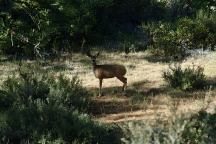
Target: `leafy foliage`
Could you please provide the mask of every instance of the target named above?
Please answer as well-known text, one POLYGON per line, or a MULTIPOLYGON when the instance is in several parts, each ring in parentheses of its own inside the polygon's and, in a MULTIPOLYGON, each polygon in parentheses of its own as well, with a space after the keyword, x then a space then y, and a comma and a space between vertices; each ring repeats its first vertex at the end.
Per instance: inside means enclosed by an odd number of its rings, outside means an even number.
POLYGON ((216 118, 216 114, 212 114, 208 113, 202 110, 197 113, 193 115, 188 118, 182 117, 178 117, 174 114, 172 118, 169 122, 165 124, 158 121, 157 125, 153 125, 147 124, 143 121, 135 121, 126 123, 122 126, 125 131, 125 137, 121 140, 126 144, 147 143, 171 144, 175 143, 178 144, 183 144, 188 143, 193 144, 197 144, 216 143, 215 132, 216 124, 215 126, 216 118))
POLYGON ((173 114, 173 119, 169 119, 169 120, 170 121, 165 124, 161 121, 158 118, 157 123, 158 124, 153 125, 145 121, 133 121, 126 123, 123 126, 124 131, 125 129, 125 138, 122 139, 122 140, 125 144, 148 143, 168 144, 174 144, 172 143, 179 144, 182 142, 182 134, 188 121, 182 118, 177 117, 177 115, 173 114))
POLYGON ((197 67, 193 66, 192 68, 190 67, 188 67, 184 69, 179 65, 174 65, 174 67, 170 66, 169 69, 170 70, 163 73, 163 78, 164 78, 166 82, 168 82, 170 86, 174 88, 178 88, 182 90, 186 90, 203 89, 206 85, 206 78, 204 74, 203 73, 204 69, 202 67, 198 66, 197 67))
POLYGON ((178 35, 174 29, 174 26, 168 23, 160 23, 156 24, 154 23, 150 23, 152 24, 144 25, 143 24, 143 28, 147 31, 149 32, 149 36, 151 40, 148 45, 152 53, 157 56, 169 57, 178 56, 184 56, 185 52, 183 45, 180 44, 179 40, 178 35))
MULTIPOLYGON (((214 9, 216 5, 214 0, 209 1, 205 0, 199 1, 194 0, 190 1, 186 0, 164 0, 160 1, 154 0, 129 0, 126 2, 119 0, 105 0, 101 1, 97 0, 48 0, 50 1, 35 0, 31 1, 27 0, 4 0, 0 2, 0 23, 1 27, 0 34, 0 41, 1 51, 5 54, 13 54, 19 56, 26 56, 32 58, 43 57, 47 55, 47 52, 56 55, 60 51, 65 51, 76 50, 83 51, 86 49, 82 46, 82 42, 87 41, 87 45, 96 45, 111 40, 121 40, 121 36, 122 34, 132 35, 137 32, 137 28, 142 22, 163 21, 173 22, 183 17, 188 17, 195 18, 198 11, 202 9, 207 15, 211 15, 215 13, 214 9)), ((169 47, 166 51, 181 51, 178 45, 173 46, 172 43, 176 42, 176 37, 179 34, 175 34, 174 39, 170 39, 174 36, 168 33, 176 29, 169 30, 165 28, 162 33, 162 38, 159 42, 166 41, 161 45, 168 45, 169 47)), ((199 23, 195 29, 199 31, 208 33, 209 29, 204 25, 199 23)), ((211 45, 215 38, 215 33, 211 31, 209 42, 211 45)), ((155 31, 157 36, 161 36, 157 32, 159 29, 155 31)), ((208 26, 213 26, 214 23, 209 24, 208 20, 208 26)), ((159 43, 154 46, 160 45, 159 43)), ((180 28, 182 26, 176 26, 180 28)), ((213 30, 214 27, 210 28, 213 30)))
POLYGON ((87 40, 90 44, 94 44, 97 42, 106 38, 113 38, 113 35, 118 35, 118 31, 133 32, 136 26, 140 24, 142 20, 159 19, 163 17, 160 13, 164 13, 165 9, 164 3, 159 2, 152 0, 130 0, 125 3, 119 0, 105 0, 101 1, 95 0, 83 0, 79 1, 75 0, 52 0, 48 1, 36 0, 32 1, 26 0, 14 0, 16 1, 7 0, 2 2, 1 0, 0 23, 2 27, 1 32, 0 42, 3 52, 7 54, 13 54, 31 57, 42 57, 46 51, 47 52, 57 53, 59 51, 68 51, 72 49, 79 49, 81 47, 82 41, 87 40))
POLYGON ((15 1, 2 2, 4 6, 4 9, 2 9, 1 13, 3 28, 2 32, 4 36, 1 41, 5 41, 3 51, 10 54, 13 53, 22 54, 29 57, 40 56, 45 50, 49 52, 64 50, 70 48, 70 44, 71 38, 74 38, 87 35, 92 27, 95 23, 94 11, 94 7, 96 7, 101 3, 96 0, 94 1, 65 1, 59 0, 45 1, 37 0, 33 1, 23 0, 17 0, 15 1))
POLYGON ((172 24, 163 22, 159 23, 155 23, 143 24, 143 29, 148 32, 149 38, 151 41, 148 43, 149 47, 154 55, 168 57, 173 57, 182 58, 186 56, 187 50, 194 49, 199 49, 199 48, 215 50, 214 49, 216 45, 215 39, 216 41, 215 28, 216 24, 215 23, 215 18, 216 14, 215 12, 210 15, 208 15, 203 11, 199 11, 199 12, 196 19, 182 18, 172 24))
MULTIPOLYGON (((178 25, 177 32, 179 35, 180 41, 184 42, 189 49, 203 48, 206 49, 210 47, 210 46, 214 46, 212 47, 213 49, 215 45, 213 41, 210 40, 213 38, 210 38, 214 35, 210 24, 208 26, 204 20, 202 21, 199 19, 195 20, 195 21, 188 19, 182 19, 178 21, 178 25)), ((215 23, 214 20, 210 20, 210 18, 205 20, 209 22, 210 23, 215 23)))
POLYGON ((89 94, 80 84, 80 83, 76 77, 71 80, 66 79, 64 76, 53 76, 48 74, 42 70, 38 71, 38 67, 27 65, 19 69, 20 77, 10 77, 4 82, 1 90, 0 91, 0 103, 2 104, 0 107, 0 143, 39 143, 46 142, 52 143, 56 142, 63 143, 109 143, 110 138, 117 143, 119 139, 115 133, 118 129, 109 126, 103 125, 93 122, 87 114, 85 114, 79 112, 84 111, 88 108, 88 103, 87 99, 89 94))
POLYGON ((190 123, 187 124, 185 129, 183 133, 183 138, 182 143, 191 143, 195 144, 208 143, 215 143, 216 141, 215 135, 214 135, 216 127, 215 123, 216 121, 216 114, 210 114, 204 111, 200 111, 199 113, 190 118, 190 123))
POLYGON ((208 13, 210 13, 214 11, 212 8, 216 6, 216 2, 213 0, 198 0, 200 1, 194 0, 167 0, 166 3, 169 10, 167 11, 169 11, 168 15, 167 15, 169 19, 174 20, 176 20, 182 17, 195 17, 196 13, 201 9, 208 13))

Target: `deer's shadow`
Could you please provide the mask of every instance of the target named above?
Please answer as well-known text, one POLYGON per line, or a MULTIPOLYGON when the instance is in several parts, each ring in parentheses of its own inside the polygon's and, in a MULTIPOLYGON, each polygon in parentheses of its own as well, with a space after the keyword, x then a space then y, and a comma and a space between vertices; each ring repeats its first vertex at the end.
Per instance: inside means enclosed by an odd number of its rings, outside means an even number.
POLYGON ((145 80, 133 83, 129 85, 126 91, 126 95, 122 93, 122 86, 106 87, 102 89, 104 95, 101 97, 97 97, 99 92, 98 88, 92 88, 90 91, 94 93, 94 97, 92 99, 90 103, 90 112, 95 115, 108 114, 113 114, 123 112, 128 112, 135 111, 141 109, 143 109, 144 104, 145 105, 147 106, 150 102, 152 97, 158 95, 158 94, 166 91, 166 89, 162 88, 145 88, 143 89, 149 82, 145 80))
MULTIPOLYGON (((94 97, 94 99, 90 104, 91 110, 89 111, 95 115, 108 114, 112 114, 124 112, 129 112, 139 110, 149 105, 155 97, 157 101, 157 96, 161 96, 161 95, 165 97, 167 96, 172 98, 173 100, 178 102, 180 100, 185 101, 197 99, 203 99, 208 91, 210 90, 206 89, 204 90, 188 91, 184 91, 172 88, 167 85, 163 85, 159 87, 155 88, 156 87, 149 87, 149 84, 151 84, 151 82, 143 80, 143 81, 136 82, 129 85, 126 91, 126 95, 123 95, 121 91, 122 87, 121 86, 107 87, 103 88, 103 94, 105 94, 101 97, 94 97)), ((216 94, 215 87, 216 89, 216 78, 213 78, 208 80, 208 85, 212 85, 213 94, 216 94)), ((95 96, 99 95, 98 94, 98 88, 92 88, 91 91, 95 92, 95 96)))

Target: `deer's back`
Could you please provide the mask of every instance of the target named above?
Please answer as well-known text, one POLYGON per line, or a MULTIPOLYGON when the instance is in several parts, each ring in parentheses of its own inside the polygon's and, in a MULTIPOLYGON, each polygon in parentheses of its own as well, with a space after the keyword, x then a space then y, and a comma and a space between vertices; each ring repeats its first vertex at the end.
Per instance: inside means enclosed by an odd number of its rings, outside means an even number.
POLYGON ((94 69, 94 73, 96 77, 100 79, 101 78, 107 78, 120 77, 125 75, 126 73, 126 68, 122 65, 118 65, 115 64, 111 65, 97 65, 94 69))

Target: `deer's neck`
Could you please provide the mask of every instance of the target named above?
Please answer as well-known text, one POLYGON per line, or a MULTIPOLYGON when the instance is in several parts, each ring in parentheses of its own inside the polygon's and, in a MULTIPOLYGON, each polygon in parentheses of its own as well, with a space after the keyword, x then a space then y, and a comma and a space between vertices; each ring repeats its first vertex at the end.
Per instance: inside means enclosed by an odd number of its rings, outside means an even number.
POLYGON ((97 66, 96 62, 93 62, 94 63, 92 63, 94 70, 97 66))

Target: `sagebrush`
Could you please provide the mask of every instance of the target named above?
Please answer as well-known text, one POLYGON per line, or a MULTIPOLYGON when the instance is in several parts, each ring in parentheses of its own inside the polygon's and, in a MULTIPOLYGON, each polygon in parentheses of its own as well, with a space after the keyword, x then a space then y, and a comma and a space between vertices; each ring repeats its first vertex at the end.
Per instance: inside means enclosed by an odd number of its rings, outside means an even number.
POLYGON ((119 139, 117 136, 116 132, 119 128, 105 125, 102 125, 92 121, 89 115, 82 112, 87 112, 88 106, 88 100, 89 92, 81 86, 79 81, 75 76, 71 81, 62 75, 58 76, 54 76, 39 68, 31 65, 30 65, 20 67, 19 72, 19 76, 13 76, 8 78, 3 84, 0 90, 0 143, 9 143, 13 144, 26 143, 84 143, 93 143, 91 144, 100 143, 109 143, 109 140, 112 140, 118 144, 119 139))
POLYGON ((207 85, 206 77, 203 72, 204 72, 204 68, 200 66, 197 66, 193 65, 192 67, 188 67, 184 69, 180 64, 174 64, 173 66, 171 65, 169 66, 169 70, 163 72, 163 77, 164 79, 171 87, 176 88, 187 91, 187 90, 191 90, 204 89, 207 85))

